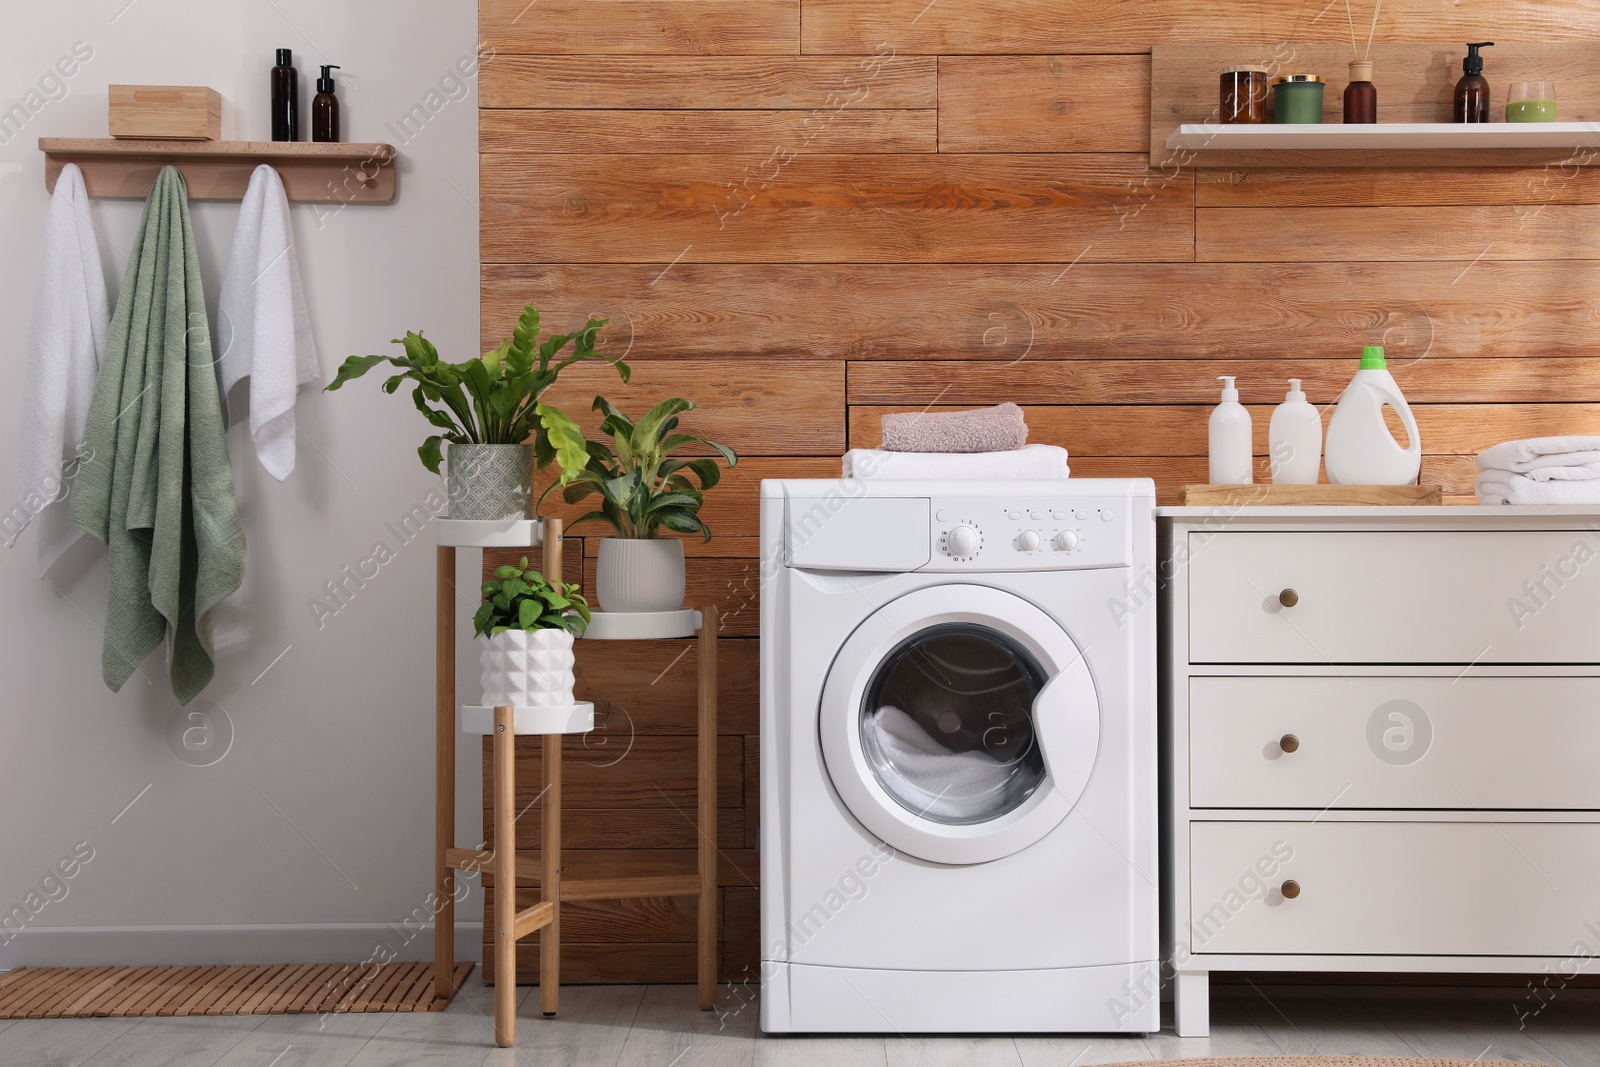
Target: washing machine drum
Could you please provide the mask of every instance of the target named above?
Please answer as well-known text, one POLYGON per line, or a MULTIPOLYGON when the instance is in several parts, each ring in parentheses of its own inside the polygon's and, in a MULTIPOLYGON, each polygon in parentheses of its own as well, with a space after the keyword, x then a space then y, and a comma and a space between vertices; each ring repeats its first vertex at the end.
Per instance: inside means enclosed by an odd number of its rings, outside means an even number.
POLYGON ((1063 820, 1088 783, 1099 741, 1099 705, 1090 672, 1077 645, 1057 621, 1021 597, 988 587, 949 584, 912 592, 878 609, 851 634, 835 659, 823 690, 818 724, 825 762, 837 793, 860 823, 898 851, 937 863, 969 864, 993 861, 1036 843, 1063 820))

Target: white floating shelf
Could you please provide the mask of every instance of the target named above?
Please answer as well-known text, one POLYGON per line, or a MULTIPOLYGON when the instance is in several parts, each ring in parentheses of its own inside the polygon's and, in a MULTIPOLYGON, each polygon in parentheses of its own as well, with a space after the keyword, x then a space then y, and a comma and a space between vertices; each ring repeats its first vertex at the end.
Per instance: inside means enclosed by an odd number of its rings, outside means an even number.
POLYGON ((542 544, 543 525, 530 519, 485 521, 481 520, 457 520, 438 518, 435 522, 437 544, 441 546, 470 547, 536 547, 542 544))
MULTIPOLYGON (((570 706, 546 707, 517 706, 513 710, 513 733, 517 735, 577 734, 590 732, 594 727, 594 703, 580 702, 570 706)), ((463 705, 459 719, 459 731, 469 734, 493 735, 495 731, 493 706, 463 705)))
POLYGON ((694 636, 702 624, 701 612, 694 609, 683 609, 678 611, 658 612, 612 612, 594 611, 582 639, 595 640, 639 640, 686 637, 694 636))
POLYGON ((1600 122, 1507 123, 1474 124, 1438 123, 1349 124, 1263 124, 1257 125, 1183 124, 1165 140, 1166 148, 1196 151, 1219 150, 1248 150, 1501 149, 1505 148, 1568 149, 1600 146, 1600 122))

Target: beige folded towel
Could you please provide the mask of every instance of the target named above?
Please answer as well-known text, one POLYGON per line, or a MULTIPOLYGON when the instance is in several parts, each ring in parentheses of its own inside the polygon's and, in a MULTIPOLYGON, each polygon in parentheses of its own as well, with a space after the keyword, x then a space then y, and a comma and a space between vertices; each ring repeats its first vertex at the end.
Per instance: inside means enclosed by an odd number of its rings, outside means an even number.
POLYGON ((912 412, 889 414, 882 416, 882 449, 897 452, 973 453, 1010 451, 1022 448, 1027 443, 1028 431, 1022 410, 1012 402, 992 407, 958 412, 912 412))

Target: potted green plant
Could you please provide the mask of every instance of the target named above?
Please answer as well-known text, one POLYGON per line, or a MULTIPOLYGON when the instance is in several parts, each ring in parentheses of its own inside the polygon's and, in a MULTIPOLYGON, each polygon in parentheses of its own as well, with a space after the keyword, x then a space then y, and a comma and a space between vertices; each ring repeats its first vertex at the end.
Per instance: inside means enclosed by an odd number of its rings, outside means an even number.
MULTIPOLYGON (((447 441, 447 492, 451 519, 490 520, 529 518, 534 466, 542 469, 556 461, 566 477, 584 468, 589 460, 582 431, 569 417, 539 399, 568 365, 597 356, 594 336, 609 320, 590 318, 582 329, 539 341, 540 313, 531 304, 524 309, 511 336, 480 357, 460 363, 443 362, 433 344, 416 331, 392 342, 403 346, 404 356, 348 356, 326 390, 335 390, 384 361, 401 370, 383 383, 384 392, 392 394, 407 380, 416 383, 411 393, 416 406, 431 425, 445 432, 428 436, 418 451, 425 468, 438 475, 442 444, 447 441), (572 354, 558 361, 554 358, 571 342, 572 354)), ((620 361, 611 361, 626 382, 631 369, 620 361)))
POLYGON ((549 580, 529 568, 526 556, 516 565, 502 565, 482 587, 484 601, 474 617, 475 636, 487 638, 480 657, 484 706, 567 707, 574 705, 573 642, 586 629, 591 613, 577 586, 549 580))
POLYGON ((608 612, 655 612, 681 609, 686 589, 682 540, 661 533, 702 534, 707 542, 712 534, 698 514, 706 491, 718 484, 721 474, 715 457, 686 458, 676 454, 689 447, 711 448, 732 468, 738 461, 733 449, 677 430, 680 414, 695 408, 690 401, 675 396, 657 404, 636 424, 602 396, 596 396, 592 409, 605 413, 599 429, 610 441, 590 439, 586 445, 588 462, 582 471, 567 472, 565 484, 553 482, 544 495, 561 485, 563 499, 570 504, 598 496, 599 507, 580 516, 570 526, 593 521, 608 523, 616 535, 600 540, 596 591, 601 608, 608 612))

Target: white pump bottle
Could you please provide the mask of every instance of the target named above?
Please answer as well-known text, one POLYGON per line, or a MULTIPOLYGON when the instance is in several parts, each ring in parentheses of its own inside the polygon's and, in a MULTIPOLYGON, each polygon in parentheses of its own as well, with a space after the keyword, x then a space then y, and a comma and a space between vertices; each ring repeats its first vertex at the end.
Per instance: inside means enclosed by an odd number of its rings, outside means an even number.
POLYGON ((1273 484, 1316 484, 1319 476, 1323 440, 1321 416, 1317 409, 1308 402, 1301 388, 1301 379, 1289 379, 1290 388, 1284 401, 1274 409, 1269 426, 1269 462, 1273 484))
POLYGON ((1253 480, 1252 437, 1251 415, 1240 403, 1235 376, 1219 376, 1223 382, 1222 401, 1209 416, 1209 483, 1214 484, 1251 484, 1253 480))

